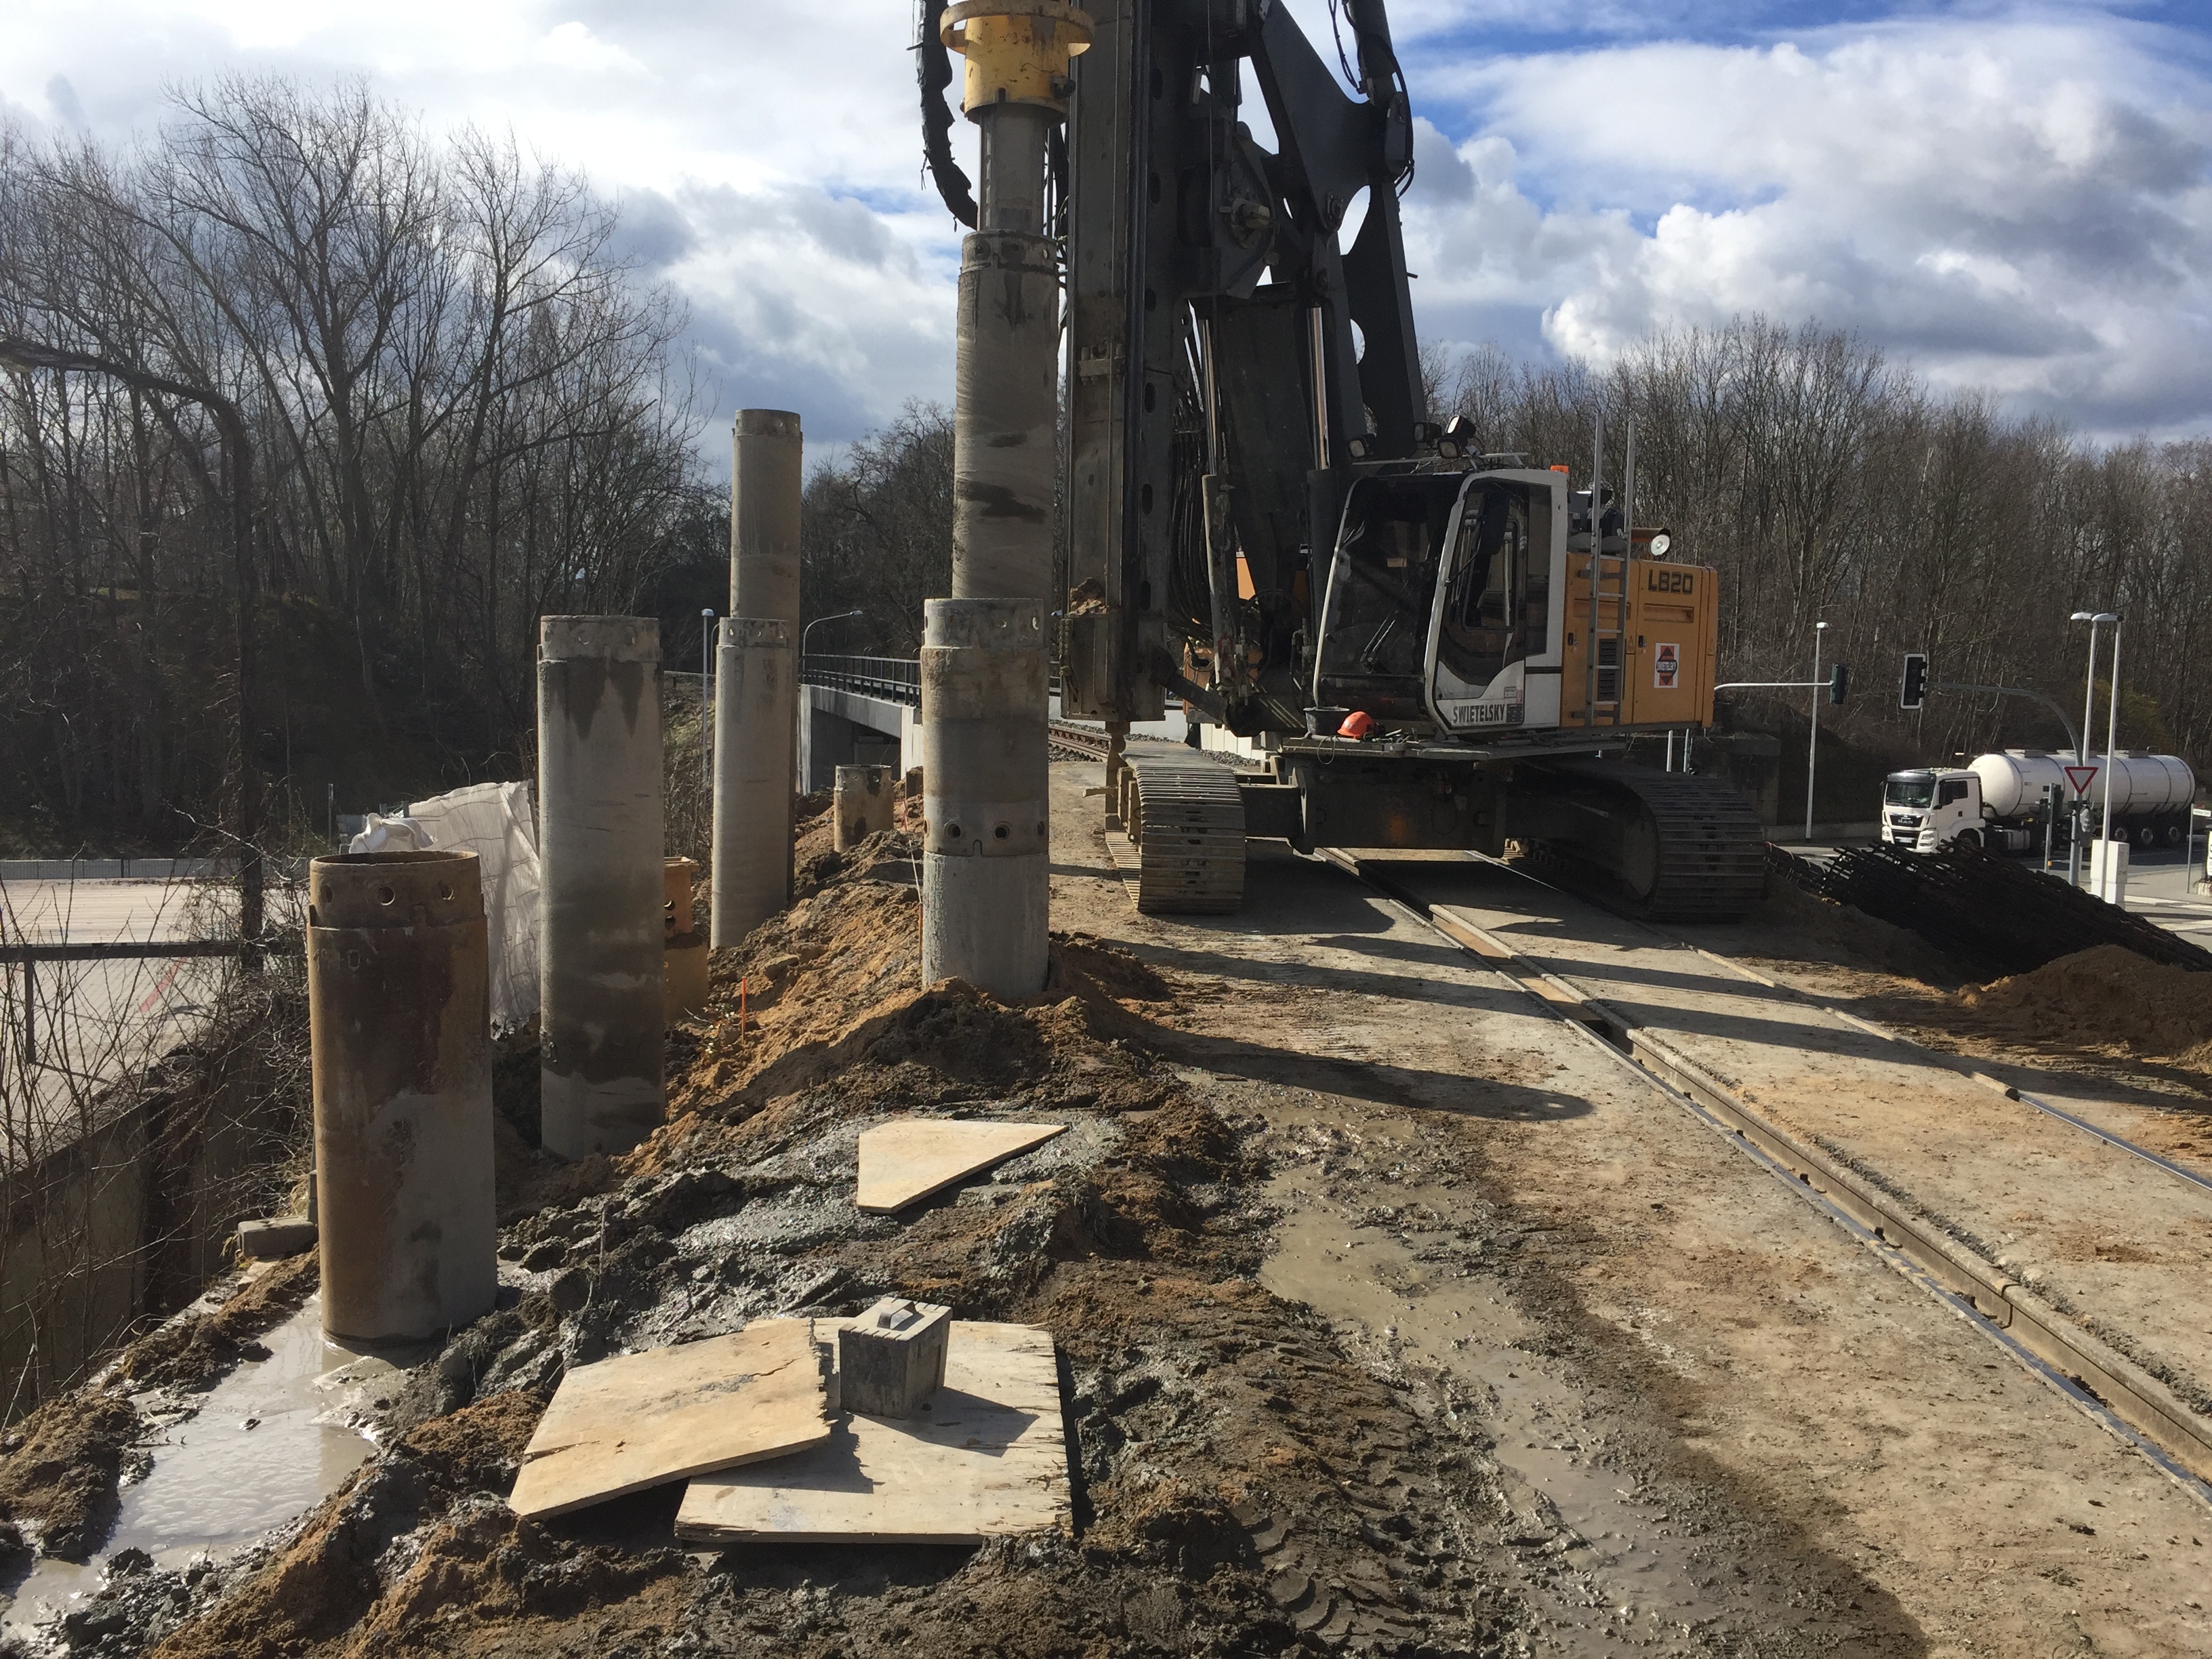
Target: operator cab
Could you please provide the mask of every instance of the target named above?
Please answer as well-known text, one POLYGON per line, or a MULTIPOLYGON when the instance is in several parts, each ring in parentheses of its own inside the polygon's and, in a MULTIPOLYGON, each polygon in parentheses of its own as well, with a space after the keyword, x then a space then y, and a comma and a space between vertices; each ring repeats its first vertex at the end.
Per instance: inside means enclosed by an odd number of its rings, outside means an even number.
POLYGON ((1971 770, 1913 769, 1889 774, 1884 781, 1883 838, 1893 844, 1929 852, 1958 841, 1981 845, 1984 813, 1978 775, 1971 770))
POLYGON ((1314 692, 1316 704, 1364 710, 1382 721, 1468 735, 1502 735, 1515 728, 1557 725, 1559 641, 1552 598, 1565 555, 1565 486, 1556 473, 1517 470, 1487 473, 1425 473, 1361 478, 1349 492, 1323 607, 1314 692))

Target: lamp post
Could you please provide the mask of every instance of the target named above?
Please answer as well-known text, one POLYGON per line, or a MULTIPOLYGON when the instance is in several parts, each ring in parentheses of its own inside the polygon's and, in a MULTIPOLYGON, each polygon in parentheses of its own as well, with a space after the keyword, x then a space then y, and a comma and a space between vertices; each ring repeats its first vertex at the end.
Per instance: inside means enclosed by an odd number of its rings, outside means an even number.
POLYGON ((864 615, 864 611, 856 609, 845 612, 817 618, 806 623, 802 631, 801 652, 800 655, 802 666, 805 657, 807 649, 806 641, 813 628, 829 623, 848 619, 864 615))
POLYGON ((702 707, 701 742, 702 787, 711 806, 713 748, 708 732, 713 703, 711 690, 711 663, 715 613, 711 608, 702 608, 702 707))
POLYGON ((1821 645, 1829 623, 1822 621, 1816 623, 1811 698, 1811 737, 1808 750, 1808 768, 1804 836, 1808 844, 1812 841, 1814 819, 1814 789, 1817 757, 1818 713, 1820 698, 1820 672, 1821 645))
MULTIPOLYGON (((2100 837, 2106 844, 2106 853, 2108 887, 2112 885, 2110 848, 2114 779, 2112 770, 2116 755, 2117 714, 2120 684, 2120 659, 2124 616, 2102 612, 2097 619, 2112 624, 2113 648, 2108 707, 2108 724, 2103 815, 2100 837)), ((2118 897, 2108 893, 2106 896, 2118 903, 2118 897)))

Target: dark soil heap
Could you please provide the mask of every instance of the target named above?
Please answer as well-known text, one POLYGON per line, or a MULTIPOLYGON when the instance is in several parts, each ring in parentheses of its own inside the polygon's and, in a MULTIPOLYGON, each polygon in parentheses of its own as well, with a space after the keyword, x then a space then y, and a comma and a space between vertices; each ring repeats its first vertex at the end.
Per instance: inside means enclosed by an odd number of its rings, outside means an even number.
MULTIPOLYGON (((1240 1137, 1146 1042, 1177 989, 1125 951, 1081 936, 1056 937, 1047 993, 1009 1007, 958 981, 921 987, 915 889, 880 872, 890 847, 845 855, 817 890, 715 963, 714 1018, 671 1036, 671 1122, 629 1155, 566 1170, 501 1235, 522 1293, 413 1371, 392 1403, 386 1449, 295 1528, 216 1571, 117 1572, 73 1622, 70 1650, 166 1656, 799 1654, 1089 1655, 1290 1652, 1314 1640, 1370 1652, 1468 1653, 1497 1647, 1518 1619, 1472 1566, 1492 1545, 1499 1509, 1470 1427, 1423 1422, 1396 1389, 1346 1359, 1324 1323, 1256 1284, 1267 1223, 1240 1137), (521 1449, 566 1368, 617 1352, 703 1338, 769 1313, 849 1313, 890 1292, 952 1304, 960 1316, 1042 1323, 1061 1348, 1077 1532, 969 1548, 796 1546, 685 1553, 670 1531, 681 1484, 536 1524, 504 1505, 521 1449), (861 1215, 851 1202, 858 1133, 896 1112, 1048 1119, 1069 1132, 951 1194, 896 1218, 861 1215)), ((214 1333, 169 1340, 161 1364, 218 1344, 214 1333)))

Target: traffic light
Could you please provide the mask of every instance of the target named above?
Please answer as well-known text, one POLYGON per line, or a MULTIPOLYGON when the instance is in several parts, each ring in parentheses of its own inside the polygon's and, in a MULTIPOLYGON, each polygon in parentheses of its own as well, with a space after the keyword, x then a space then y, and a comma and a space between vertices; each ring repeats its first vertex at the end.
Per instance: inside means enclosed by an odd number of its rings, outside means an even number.
POLYGON ((1845 702, 1848 690, 1849 671, 1847 665, 1840 662, 1833 665, 1828 688, 1829 702, 1834 706, 1842 706, 1845 702))
POLYGON ((1924 703, 1928 680, 1928 659, 1925 653, 1912 653, 1905 654, 1899 705, 1905 710, 1917 710, 1924 703))

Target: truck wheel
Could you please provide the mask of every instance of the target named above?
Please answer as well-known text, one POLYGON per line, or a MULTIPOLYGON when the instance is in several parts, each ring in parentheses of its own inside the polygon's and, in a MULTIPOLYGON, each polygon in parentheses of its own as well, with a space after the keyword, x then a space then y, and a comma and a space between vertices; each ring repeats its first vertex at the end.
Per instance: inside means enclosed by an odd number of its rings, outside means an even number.
POLYGON ((1978 830, 1968 829, 1960 830, 1954 838, 1954 845, 1979 850, 1983 844, 1983 836, 1978 830))
POLYGON ((2133 838, 2138 848, 2146 850, 2149 849, 2156 843, 2155 831, 2149 825, 2141 825, 2135 830, 2133 838))
POLYGON ((2177 848, 2182 846, 2185 835, 2185 827, 2179 824, 2170 824, 2164 830, 2163 839, 2167 848, 2177 848))

